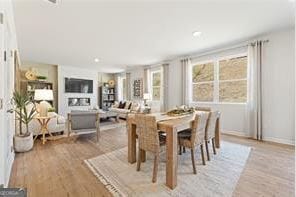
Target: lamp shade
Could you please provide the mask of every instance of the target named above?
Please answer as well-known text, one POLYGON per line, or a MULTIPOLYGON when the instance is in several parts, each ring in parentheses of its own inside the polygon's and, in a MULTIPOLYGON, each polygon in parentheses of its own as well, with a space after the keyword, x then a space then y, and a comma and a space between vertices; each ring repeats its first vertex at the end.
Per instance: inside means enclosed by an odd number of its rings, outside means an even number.
POLYGON ((53 92, 52 90, 44 89, 35 89, 34 100, 44 101, 53 100, 53 92))
POLYGON ((144 93, 143 95, 143 99, 148 100, 150 99, 150 94, 148 93, 144 93))

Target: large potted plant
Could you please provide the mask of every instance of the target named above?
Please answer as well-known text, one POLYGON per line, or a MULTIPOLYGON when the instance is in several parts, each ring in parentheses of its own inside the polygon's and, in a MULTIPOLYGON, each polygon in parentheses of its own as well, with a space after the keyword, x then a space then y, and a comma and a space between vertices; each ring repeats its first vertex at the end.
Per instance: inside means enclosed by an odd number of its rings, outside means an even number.
POLYGON ((14 146, 15 152, 25 152, 31 150, 33 147, 33 133, 29 131, 29 122, 33 120, 36 110, 35 106, 33 102, 27 94, 22 94, 16 91, 13 95, 12 101, 14 106, 12 110, 16 112, 16 119, 18 122, 18 126, 19 128, 14 137, 14 146), (25 126, 25 131, 23 131, 23 123, 25 126))

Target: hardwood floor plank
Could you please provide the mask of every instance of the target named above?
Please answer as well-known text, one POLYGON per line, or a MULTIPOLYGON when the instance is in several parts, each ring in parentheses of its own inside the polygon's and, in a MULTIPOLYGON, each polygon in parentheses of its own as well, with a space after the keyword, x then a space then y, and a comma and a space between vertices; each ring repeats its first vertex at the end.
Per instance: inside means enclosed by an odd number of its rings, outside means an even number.
MULTIPOLYGON (((67 196, 88 196, 92 197, 103 196, 112 196, 85 165, 84 160, 127 146, 127 133, 125 128, 118 128, 101 132, 101 137, 98 143, 96 141, 96 136, 92 134, 81 136, 73 136, 69 138, 64 138, 54 141, 48 141, 43 146, 40 140, 36 140, 33 150, 26 153, 17 153, 13 166, 9 186, 12 187, 27 187, 29 196, 31 197, 48 196, 62 197, 67 196)), ((295 182, 294 178, 295 174, 294 157, 295 152, 294 147, 265 142, 260 142, 253 140, 225 135, 221 135, 223 140, 252 147, 252 150, 244 170, 239 180, 233 195, 242 197, 249 196, 278 196, 282 197, 295 196, 294 184, 295 182)))

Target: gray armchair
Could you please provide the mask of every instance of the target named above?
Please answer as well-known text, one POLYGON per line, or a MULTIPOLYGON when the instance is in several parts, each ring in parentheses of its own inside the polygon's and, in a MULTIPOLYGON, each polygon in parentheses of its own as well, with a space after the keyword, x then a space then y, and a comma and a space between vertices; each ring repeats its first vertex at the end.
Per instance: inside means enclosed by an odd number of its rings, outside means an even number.
POLYGON ((99 124, 100 122, 99 113, 97 112, 85 112, 80 111, 74 112, 76 111, 69 113, 68 114, 68 137, 69 137, 71 132, 74 132, 80 134, 85 134, 92 133, 96 132, 97 136, 97 141, 99 140, 100 132, 99 124))

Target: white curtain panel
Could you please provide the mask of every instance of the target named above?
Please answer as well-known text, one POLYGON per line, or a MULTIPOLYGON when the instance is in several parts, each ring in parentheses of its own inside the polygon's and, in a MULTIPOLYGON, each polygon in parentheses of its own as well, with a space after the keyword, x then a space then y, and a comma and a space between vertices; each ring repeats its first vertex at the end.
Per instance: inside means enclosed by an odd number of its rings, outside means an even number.
POLYGON ((149 75, 148 77, 149 73, 149 68, 144 68, 144 80, 143 81, 144 93, 149 93, 149 79, 148 81, 149 75))
POLYGON ((247 114, 247 128, 251 137, 258 140, 262 140, 262 73, 263 57, 264 41, 257 41, 248 46, 248 56, 249 60, 248 71, 248 91, 247 114))
POLYGON ((169 64, 163 64, 161 68, 161 74, 162 78, 161 83, 162 81, 161 88, 161 97, 160 108, 161 112, 165 112, 168 111, 168 91, 169 75, 169 64))
POLYGON ((130 101, 131 99, 131 73, 126 73, 126 92, 127 100, 130 101))
POLYGON ((188 58, 186 58, 181 60, 182 72, 182 104, 187 105, 189 105, 191 101, 191 96, 190 89, 192 88, 189 88, 191 76, 190 75, 191 72, 189 72, 190 66, 190 59, 188 58))
POLYGON ((115 98, 117 101, 121 101, 123 97, 121 90, 122 90, 122 86, 121 75, 122 74, 118 73, 116 74, 115 75, 115 81, 116 87, 115 85, 116 91, 115 98))

